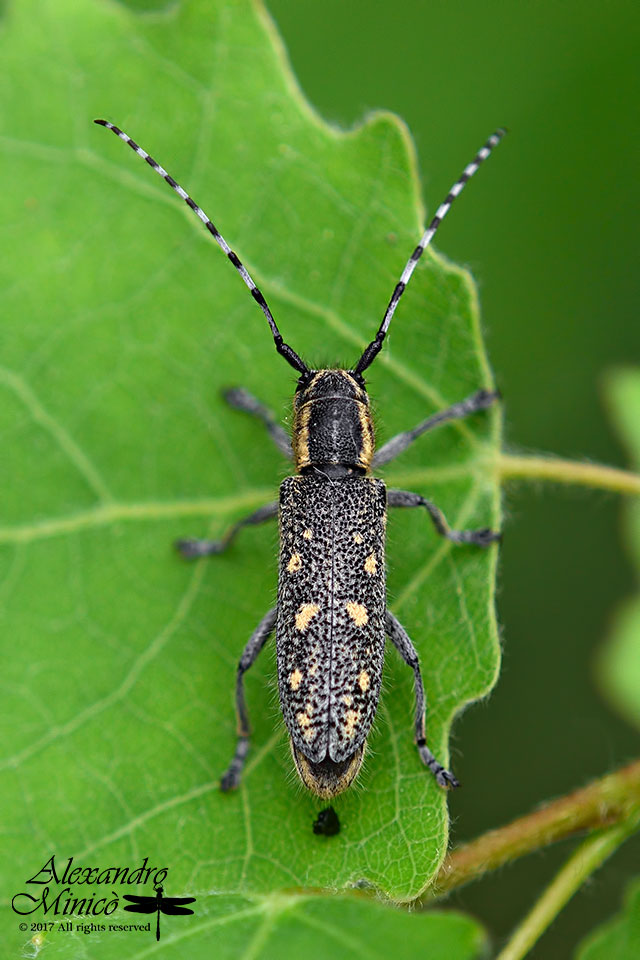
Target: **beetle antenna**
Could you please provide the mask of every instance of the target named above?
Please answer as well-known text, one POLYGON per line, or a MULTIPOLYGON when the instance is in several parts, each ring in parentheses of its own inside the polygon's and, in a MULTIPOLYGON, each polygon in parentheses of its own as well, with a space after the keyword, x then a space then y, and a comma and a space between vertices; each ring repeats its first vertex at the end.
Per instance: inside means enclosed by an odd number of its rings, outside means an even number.
POLYGON ((95 119, 95 123, 108 129, 130 146, 133 151, 150 165, 185 202, 194 212, 204 224, 240 275, 266 318, 272 333, 277 352, 285 358, 289 364, 301 374, 309 372, 307 366, 292 348, 284 342, 265 298, 236 254, 230 247, 206 214, 174 179, 145 151, 132 139, 117 126, 103 119, 95 119))
POLYGON ((500 127, 486 142, 476 155, 472 162, 467 165, 460 177, 452 187, 443 203, 439 206, 420 242, 411 255, 393 292, 382 321, 374 340, 366 347, 355 368, 355 373, 360 374, 371 365, 381 348, 397 305, 423 252, 430 243, 440 224, 448 212, 456 197, 460 194, 468 180, 474 175, 480 166, 488 157, 493 149, 500 141, 507 131, 500 127))

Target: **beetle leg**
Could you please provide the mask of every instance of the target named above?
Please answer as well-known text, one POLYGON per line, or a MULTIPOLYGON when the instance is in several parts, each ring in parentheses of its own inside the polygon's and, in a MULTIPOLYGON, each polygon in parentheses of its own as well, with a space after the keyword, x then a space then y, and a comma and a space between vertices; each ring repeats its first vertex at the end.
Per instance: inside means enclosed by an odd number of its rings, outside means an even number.
POLYGON ((434 503, 416 493, 392 489, 387 494, 388 507, 425 507, 436 530, 440 535, 455 543, 462 544, 472 544, 482 547, 487 547, 492 543, 501 539, 501 534, 488 528, 459 531, 450 528, 442 512, 434 503))
POLYGON ((392 613, 387 609, 385 617, 385 627, 387 634, 406 663, 414 671, 416 704, 415 727, 415 740, 421 760, 429 768, 439 785, 443 787, 458 787, 459 783, 453 774, 441 765, 427 747, 425 726, 426 714, 426 701, 417 652, 404 628, 392 613))
POLYGON ((241 387, 225 389, 222 395, 228 404, 236 409, 246 412, 260 419, 265 426, 271 438, 281 453, 290 460, 294 459, 290 437, 283 427, 278 423, 274 414, 247 390, 241 387))
POLYGON ((500 395, 498 391, 492 391, 481 389, 465 399, 429 417, 412 429, 400 433, 393 437, 375 453, 372 463, 373 468, 386 464, 403 452, 422 434, 444 422, 464 418, 491 406, 500 395))
POLYGON ((259 524, 277 516, 278 510, 278 502, 274 501, 264 505, 249 515, 236 522, 224 535, 221 539, 216 541, 201 539, 186 538, 175 541, 175 547, 184 557, 189 559, 221 553, 227 548, 240 530, 246 526, 259 524))
POLYGON ((243 675, 252 666, 270 635, 275 627, 277 610, 273 607, 263 618, 251 636, 244 650, 238 665, 236 685, 236 707, 238 722, 238 738, 235 752, 229 767, 223 775, 220 782, 221 791, 225 792, 235 788, 239 785, 244 765, 249 748, 250 729, 244 694, 243 675))

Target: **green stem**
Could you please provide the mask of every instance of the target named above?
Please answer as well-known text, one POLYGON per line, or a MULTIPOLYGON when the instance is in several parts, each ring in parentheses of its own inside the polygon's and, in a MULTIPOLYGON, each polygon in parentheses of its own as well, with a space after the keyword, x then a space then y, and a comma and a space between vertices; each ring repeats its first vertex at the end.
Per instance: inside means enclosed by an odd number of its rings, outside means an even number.
POLYGON ((636 811, 628 820, 590 836, 583 842, 564 865, 529 913, 513 933, 508 943, 495 960, 522 960, 566 904, 585 881, 624 841, 640 824, 640 811, 636 811))
POLYGON ((451 851, 446 858, 432 886, 419 895, 418 902, 423 903, 439 898, 492 870, 523 855, 584 830, 601 828, 625 821, 640 805, 640 759, 623 768, 502 827, 487 833, 471 842, 451 851))
POLYGON ((603 489, 629 495, 640 494, 640 475, 621 469, 585 462, 576 462, 559 458, 536 456, 520 456, 507 453, 500 453, 495 462, 497 477, 501 480, 516 478, 539 480, 567 484, 574 484, 603 489))

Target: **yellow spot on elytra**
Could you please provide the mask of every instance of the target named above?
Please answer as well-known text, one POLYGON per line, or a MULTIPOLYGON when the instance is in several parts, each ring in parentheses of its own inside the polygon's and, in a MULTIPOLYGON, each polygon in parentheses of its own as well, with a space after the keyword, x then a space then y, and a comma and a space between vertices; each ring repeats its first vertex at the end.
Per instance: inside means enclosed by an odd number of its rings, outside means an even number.
POLYGON ((303 533, 303 538, 306 540, 311 540, 313 536, 313 533, 311 529, 306 529, 303 533))
POLYGON ((296 691, 299 687, 302 680, 303 674, 297 667, 290 675, 289 680, 290 686, 292 690, 296 691))
POLYGON ((369 675, 366 671, 362 671, 358 677, 358 684, 363 693, 369 688, 370 684, 370 679, 369 675))
POLYGON ((354 732, 358 724, 360 716, 359 711, 350 710, 345 713, 345 723, 344 736, 348 739, 353 738, 354 732))
POLYGON ((288 563, 287 567, 287 571, 290 573, 296 572, 300 570, 302 565, 301 556, 297 553, 293 553, 288 563))
POLYGON ((317 662, 310 667, 309 668, 308 672, 310 676, 315 676, 319 669, 320 664, 317 662))
POLYGON ((317 604, 307 603, 300 606, 295 618, 295 625, 297 630, 303 632, 307 629, 312 618, 318 613, 320 608, 317 604))
POLYGON ((307 741, 311 740, 314 735, 314 729, 310 718, 306 712, 299 712, 296 716, 297 723, 301 730, 303 738, 307 741))
POLYGON ((348 695, 346 695, 342 697, 343 702, 347 707, 351 707, 353 700, 352 696, 348 695))
POLYGON ((363 540, 362 536, 358 533, 354 533, 353 535, 353 539, 356 544, 362 544, 363 540))
POLYGON ((355 602, 348 602, 346 605, 347 612, 357 626, 361 627, 368 623, 368 614, 365 606, 355 602))
POLYGON ((376 558, 374 553, 371 553, 366 559, 364 564, 364 568, 366 572, 370 575, 375 575, 377 568, 377 563, 376 558))

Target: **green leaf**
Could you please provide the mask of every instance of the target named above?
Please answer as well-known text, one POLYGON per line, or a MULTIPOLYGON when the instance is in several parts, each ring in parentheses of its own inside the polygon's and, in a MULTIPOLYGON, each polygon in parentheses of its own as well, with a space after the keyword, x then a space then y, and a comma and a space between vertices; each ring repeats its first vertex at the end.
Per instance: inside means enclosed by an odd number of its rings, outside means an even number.
MULTIPOLYGON (((640 593, 627 601, 617 613, 612 632, 600 659, 599 675, 606 694, 619 711, 633 724, 640 727, 640 593)), ((614 416, 630 455, 631 462, 640 470, 640 370, 619 370, 607 380, 608 393, 614 416)), ((626 536, 632 556, 640 574, 640 504, 637 500, 625 505, 627 523, 626 536)))
POLYGON ((579 946, 576 953, 576 960, 636 960, 640 953, 640 881, 635 881, 628 889, 623 911, 612 920, 588 936, 579 946))
MULTIPOLYGON (((313 113, 294 83, 271 22, 260 4, 193 0, 146 17, 108 0, 15 0, 7 9, 0 39, 2 110, 3 338, 0 413, 5 468, 2 529, 4 674, 2 821, 10 870, 2 879, 9 899, 52 853, 88 865, 152 863, 169 867, 168 894, 264 894, 281 888, 371 885, 399 901, 414 897, 438 867, 447 845, 446 795, 421 765, 412 742, 413 676, 389 650, 382 701, 360 783, 336 802, 342 833, 327 839, 310 830, 321 804, 302 789, 294 775, 277 705, 273 648, 266 651, 247 679, 247 699, 254 732, 244 784, 237 793, 222 796, 217 783, 235 747, 233 689, 237 661, 247 638, 275 597, 277 531, 267 527, 245 532, 226 555, 190 565, 175 557, 170 545, 177 536, 219 534, 236 518, 273 497, 287 468, 258 424, 222 403, 220 388, 241 383, 286 418, 293 386, 292 372, 276 354, 261 312, 201 224, 140 159, 91 119, 103 116, 121 125, 160 161, 207 210, 260 284, 287 340, 313 363, 353 362, 373 333, 424 222, 412 143, 401 121, 387 114, 373 114, 355 132, 333 130, 313 113)), ((453 715, 495 683, 499 657, 493 602, 496 553, 439 542, 426 518, 400 511, 389 522, 389 599, 418 646, 430 705, 428 729, 431 748, 444 762, 453 715)), ((391 335, 370 376, 381 441, 491 381, 481 341, 474 288, 468 274, 429 253, 420 265, 394 318, 391 335)), ((387 472, 388 483, 430 494, 456 527, 499 525, 498 493, 490 464, 499 443, 499 413, 492 411, 426 436, 387 472)))

